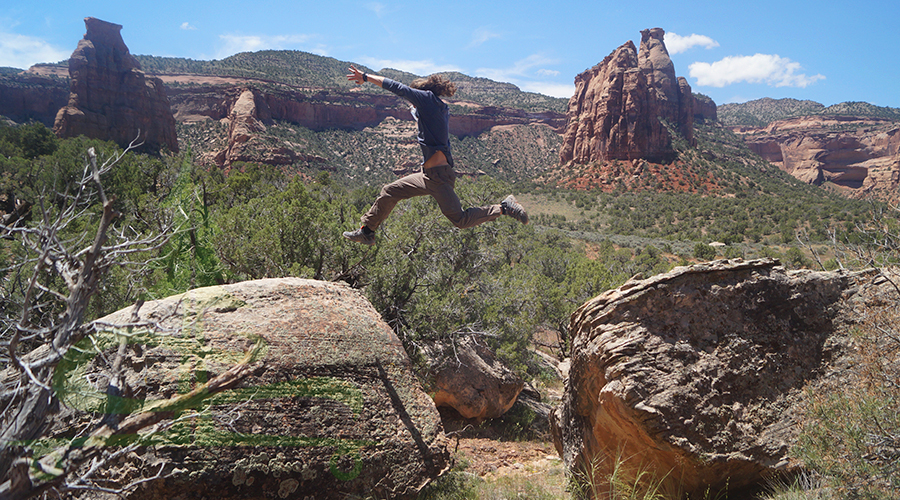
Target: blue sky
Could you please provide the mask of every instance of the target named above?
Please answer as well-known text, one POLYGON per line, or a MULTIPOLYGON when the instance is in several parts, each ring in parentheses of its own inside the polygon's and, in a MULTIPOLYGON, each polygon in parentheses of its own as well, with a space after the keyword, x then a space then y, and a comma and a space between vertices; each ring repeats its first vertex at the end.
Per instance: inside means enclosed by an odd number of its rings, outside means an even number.
POLYGON ((220 59, 239 52, 269 49, 297 49, 378 68, 391 67, 423 75, 450 70, 516 84, 524 90, 568 98, 574 91, 574 76, 596 64, 628 39, 639 45, 641 29, 660 27, 667 31, 666 43, 679 76, 686 76, 694 91, 711 96, 718 104, 747 101, 764 97, 808 99, 828 105, 846 101, 863 101, 882 106, 900 107, 900 69, 896 29, 900 8, 898 0, 858 0, 848 3, 782 0, 744 1, 566 1, 459 0, 451 2, 409 2, 404 0, 190 1, 156 0, 152 2, 102 1, 89 2, 5 0, 0 8, 0 65, 24 68, 38 62, 54 62, 68 58, 85 32, 83 18, 90 16, 123 25, 122 35, 132 54, 184 57, 201 60, 220 59))

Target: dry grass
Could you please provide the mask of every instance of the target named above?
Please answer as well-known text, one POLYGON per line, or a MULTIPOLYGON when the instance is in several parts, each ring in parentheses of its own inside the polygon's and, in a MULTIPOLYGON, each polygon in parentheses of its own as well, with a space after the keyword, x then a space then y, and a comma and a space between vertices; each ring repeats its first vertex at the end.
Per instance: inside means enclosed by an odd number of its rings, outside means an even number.
POLYGON ((496 500, 516 498, 544 500, 569 500, 573 497, 567 490, 569 481, 562 462, 545 451, 554 447, 549 443, 523 442, 502 442, 487 440, 471 439, 464 443, 456 457, 457 463, 455 469, 428 487, 420 496, 420 500, 496 500))
MULTIPOLYGON (((897 297, 892 297, 880 304, 871 305, 863 310, 858 326, 852 333, 850 365, 855 376, 830 387, 810 391, 807 417, 795 453, 810 470, 826 478, 826 482, 843 498, 896 499, 900 490, 900 311, 897 307, 897 297)), ((822 498, 814 495, 800 498, 822 498)))

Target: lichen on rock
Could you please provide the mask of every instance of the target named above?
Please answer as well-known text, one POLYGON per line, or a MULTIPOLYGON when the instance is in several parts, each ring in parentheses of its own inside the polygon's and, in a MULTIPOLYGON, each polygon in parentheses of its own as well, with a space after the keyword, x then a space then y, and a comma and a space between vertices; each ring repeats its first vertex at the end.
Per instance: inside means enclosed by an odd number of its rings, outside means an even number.
MULTIPOLYGON (((126 337, 125 369, 133 405, 127 411, 137 411, 156 400, 181 394, 230 367, 250 348, 260 349, 256 369, 240 386, 209 397, 202 406, 184 411, 176 423, 164 431, 145 438, 146 450, 169 474, 134 491, 129 498, 152 498, 202 494, 223 498, 342 498, 375 494, 387 498, 414 498, 421 487, 445 470, 449 460, 438 412, 412 372, 411 364, 398 338, 360 293, 343 285, 285 277, 212 287, 142 305, 140 319, 163 330, 124 336, 121 329, 100 333, 59 372, 60 387, 68 388, 67 413, 55 422, 58 430, 108 407, 109 401, 99 382, 106 376, 99 354, 110 355, 126 337)), ((131 307, 102 319, 103 325, 129 324, 131 307)), ((122 473, 115 480, 126 481, 133 477, 122 473)))

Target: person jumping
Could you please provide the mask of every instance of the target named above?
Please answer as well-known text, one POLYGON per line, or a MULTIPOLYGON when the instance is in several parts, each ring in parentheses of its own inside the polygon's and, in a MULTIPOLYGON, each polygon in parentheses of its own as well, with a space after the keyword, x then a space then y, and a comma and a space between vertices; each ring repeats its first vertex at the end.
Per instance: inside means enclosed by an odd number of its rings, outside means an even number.
POLYGON ((352 241, 368 245, 375 244, 375 232, 399 201, 418 196, 430 195, 435 199, 445 217, 459 228, 469 228, 496 219, 502 215, 507 215, 524 224, 528 224, 528 215, 512 194, 496 205, 470 208, 463 210, 459 199, 455 192, 455 177, 449 139, 449 107, 439 97, 451 97, 456 92, 456 85, 441 75, 433 75, 415 80, 408 86, 385 77, 363 73, 351 65, 347 78, 359 85, 371 83, 390 91, 410 102, 412 114, 418 125, 418 141, 424 154, 421 171, 406 176, 384 186, 371 208, 361 218, 362 225, 358 230, 344 232, 343 236, 352 241))

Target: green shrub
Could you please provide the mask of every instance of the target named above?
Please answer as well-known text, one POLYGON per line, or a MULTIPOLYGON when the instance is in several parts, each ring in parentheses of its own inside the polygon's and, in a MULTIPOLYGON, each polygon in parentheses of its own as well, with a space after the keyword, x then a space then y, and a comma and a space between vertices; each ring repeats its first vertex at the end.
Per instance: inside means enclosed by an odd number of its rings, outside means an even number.
POLYGON ((698 259, 705 261, 714 260, 717 254, 715 248, 707 244, 698 241, 694 248, 693 256, 698 259))

